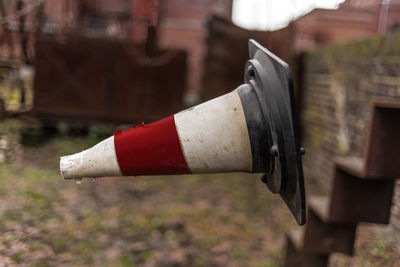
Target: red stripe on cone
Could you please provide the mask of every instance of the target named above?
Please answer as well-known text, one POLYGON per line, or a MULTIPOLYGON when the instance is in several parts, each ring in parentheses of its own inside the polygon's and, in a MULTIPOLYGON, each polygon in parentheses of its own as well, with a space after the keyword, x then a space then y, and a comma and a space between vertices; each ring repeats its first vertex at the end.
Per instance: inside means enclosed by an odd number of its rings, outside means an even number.
POLYGON ((124 131, 119 131, 114 133, 114 141, 117 159, 122 173, 125 175, 152 175, 175 174, 186 174, 190 173, 182 151, 174 120, 174 115, 147 125, 139 125, 131 129, 124 131))

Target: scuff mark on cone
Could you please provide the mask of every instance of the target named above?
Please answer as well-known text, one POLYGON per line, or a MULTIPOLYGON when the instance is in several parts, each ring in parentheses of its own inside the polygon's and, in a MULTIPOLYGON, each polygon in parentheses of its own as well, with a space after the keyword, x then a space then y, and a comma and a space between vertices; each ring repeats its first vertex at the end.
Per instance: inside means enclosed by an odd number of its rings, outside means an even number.
POLYGON ((192 173, 204 173, 233 172, 237 171, 252 172, 252 160, 249 136, 241 100, 236 90, 230 93, 214 99, 190 109, 180 112, 174 116, 177 130, 188 167, 192 173))
POLYGON ((62 176, 66 179, 90 177, 95 177, 118 176, 122 175, 116 158, 114 142, 114 137, 111 136, 91 148, 72 155, 61 157, 60 162, 60 171, 62 176))

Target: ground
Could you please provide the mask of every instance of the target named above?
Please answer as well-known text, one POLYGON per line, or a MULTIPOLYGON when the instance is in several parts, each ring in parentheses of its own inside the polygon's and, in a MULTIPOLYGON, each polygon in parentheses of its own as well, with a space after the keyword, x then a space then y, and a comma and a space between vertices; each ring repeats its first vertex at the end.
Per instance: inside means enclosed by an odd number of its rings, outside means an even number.
MULTIPOLYGON (((181 176, 104 178, 95 180, 84 179, 81 184, 63 180, 59 174, 58 163, 60 155, 78 152, 98 142, 104 136, 102 128, 92 128, 88 135, 53 134, 26 127, 27 122, 10 120, 0 123, 0 234, 0 266, 216 266, 279 266, 284 252, 284 234, 288 229, 298 227, 280 197, 271 194, 260 181, 259 175, 227 174, 181 176)), ((331 266, 393 266, 400 255, 393 246, 375 234, 370 225, 364 225, 359 228, 355 256, 332 255, 331 266)))

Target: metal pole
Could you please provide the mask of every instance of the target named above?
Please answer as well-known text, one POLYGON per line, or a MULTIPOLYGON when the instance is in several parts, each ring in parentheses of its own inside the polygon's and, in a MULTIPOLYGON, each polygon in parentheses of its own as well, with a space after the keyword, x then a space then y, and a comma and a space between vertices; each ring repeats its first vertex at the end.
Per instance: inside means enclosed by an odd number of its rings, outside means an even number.
POLYGON ((386 33, 387 29, 388 18, 388 14, 390 6, 390 0, 382 0, 381 7, 380 17, 379 18, 378 33, 386 33))

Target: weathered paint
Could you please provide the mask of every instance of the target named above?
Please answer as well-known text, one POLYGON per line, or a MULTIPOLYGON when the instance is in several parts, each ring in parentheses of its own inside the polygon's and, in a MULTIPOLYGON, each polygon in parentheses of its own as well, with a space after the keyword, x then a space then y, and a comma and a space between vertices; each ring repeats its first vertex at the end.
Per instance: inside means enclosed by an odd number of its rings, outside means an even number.
POLYGON ((118 162, 122 172, 125 175, 151 175, 174 174, 187 174, 189 171, 182 152, 179 138, 175 127, 174 116, 171 116, 156 122, 145 125, 139 125, 129 130, 116 132, 114 135, 115 148, 118 162))
POLYGON ((232 92, 176 114, 175 119, 176 127, 188 167, 192 173, 232 172, 239 171, 252 172, 252 155, 249 136, 242 104, 239 96, 236 90, 232 92))
POLYGON ((236 90, 230 93, 148 125, 139 125, 125 131, 118 131, 111 137, 83 152, 61 158, 60 165, 61 172, 65 179, 75 178, 109 176, 154 175, 244 171, 252 172, 252 154, 250 140, 242 103, 236 90))
POLYGON ((112 136, 101 142, 91 148, 72 155, 61 157, 60 162, 60 171, 62 176, 66 179, 89 177, 122 176, 116 157, 114 142, 114 137, 112 136))

